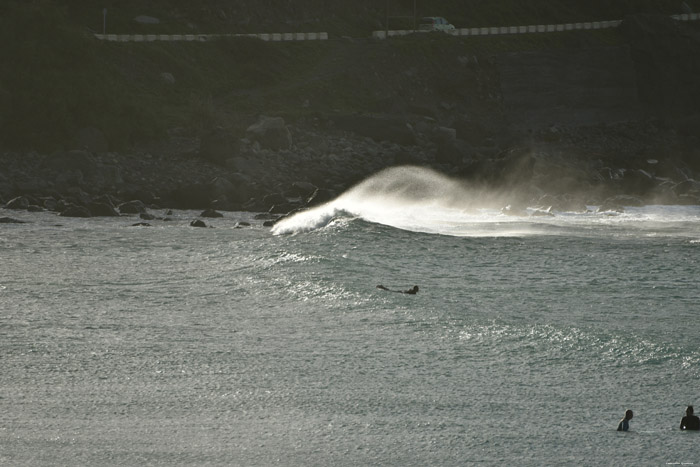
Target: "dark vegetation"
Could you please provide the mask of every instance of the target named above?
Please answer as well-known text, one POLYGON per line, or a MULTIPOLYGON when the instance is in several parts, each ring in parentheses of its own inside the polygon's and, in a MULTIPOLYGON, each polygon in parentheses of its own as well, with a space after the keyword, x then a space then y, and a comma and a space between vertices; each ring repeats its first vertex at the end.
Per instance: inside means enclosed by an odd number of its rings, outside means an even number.
MULTIPOLYGON (((384 1, 331 2, 326 0, 283 2, 270 0, 179 2, 170 1, 106 0, 98 4, 89 0, 44 1, 6 0, 0 6, 0 82, 0 145, 1 149, 49 151, 58 148, 70 148, 76 131, 87 126, 100 128, 114 150, 163 136, 167 128, 180 127, 195 135, 220 125, 232 126, 262 112, 291 118, 309 112, 368 110, 386 109, 387 96, 407 97, 428 88, 448 93, 465 84, 452 81, 441 69, 441 64, 462 54, 484 54, 531 48, 571 47, 619 42, 618 32, 572 33, 541 36, 460 39, 445 37, 414 37, 380 43, 368 39, 372 30, 383 28, 386 14, 384 1), (207 43, 107 43, 94 39, 93 34, 102 30, 102 7, 108 8, 107 29, 114 33, 227 33, 287 31, 328 31, 332 40, 327 42, 274 44, 251 39, 224 40, 207 43), (159 18, 160 24, 144 25, 133 21, 140 14, 159 18), (173 75, 176 83, 164 82, 163 72, 173 75), (312 101, 311 110, 304 110, 303 103, 312 101), (410 70, 412 77, 398 72, 410 70)), ((570 2, 495 0, 436 0, 418 2, 418 16, 439 14, 449 18, 457 27, 548 23, 621 18, 630 13, 647 12, 668 14, 681 11, 681 1, 629 0, 570 2)), ((412 16, 413 0, 389 0, 390 16, 412 16)), ((400 27, 409 20, 391 18, 392 27, 400 27)), ((685 2, 700 10, 697 0, 685 2)))

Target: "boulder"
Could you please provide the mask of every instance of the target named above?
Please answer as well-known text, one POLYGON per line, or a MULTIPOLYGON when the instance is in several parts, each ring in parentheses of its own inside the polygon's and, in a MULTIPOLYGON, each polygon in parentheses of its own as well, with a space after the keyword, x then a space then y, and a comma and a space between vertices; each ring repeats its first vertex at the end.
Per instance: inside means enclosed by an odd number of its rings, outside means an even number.
POLYGON ((193 227, 207 227, 207 226, 204 221, 200 220, 192 220, 189 225, 193 227))
POLYGON ((58 215, 65 217, 88 218, 92 217, 91 213, 86 207, 80 206, 70 205, 58 215))
POLYGON ((288 196, 294 198, 301 198, 305 200, 307 199, 316 191, 317 187, 309 182, 294 182, 288 191, 288 196))
POLYGON ((117 217, 120 215, 112 205, 104 202, 98 202, 94 201, 87 204, 87 208, 93 216, 100 217, 117 217))
POLYGON ((678 196, 691 194, 692 195, 696 195, 700 194, 700 182, 693 180, 685 180, 673 186, 672 191, 678 196))
POLYGON ((41 198, 42 206, 45 208, 50 211, 56 211, 57 209, 57 205, 58 201, 55 198, 51 197, 47 197, 42 199, 41 198))
POLYGON ((6 209, 21 210, 26 210, 29 205, 29 199, 23 196, 18 197, 14 198, 7 202, 5 206, 6 209))
POLYGON ((268 117, 262 116, 258 122, 248 127, 246 131, 250 139, 259 143, 261 147, 273 150, 287 150, 292 148, 292 136, 284 121, 281 117, 268 117))
POLYGON ((18 224, 25 223, 27 222, 16 219, 8 217, 0 217, 0 224, 4 224, 13 223, 18 224))
POLYGON ((604 200, 598 208, 596 212, 602 212, 613 211, 622 213, 625 212, 625 206, 632 207, 639 207, 644 205, 644 202, 640 199, 636 197, 627 195, 618 195, 616 196, 610 197, 604 200))
POLYGON ((263 197, 262 203, 266 211, 273 207, 275 205, 283 205, 288 203, 287 198, 283 195, 279 193, 273 193, 267 195, 263 197))
POLYGON ((271 206, 268 212, 272 214, 287 214, 300 208, 301 207, 299 203, 286 202, 286 203, 275 204, 271 206))
POLYGON ((138 214, 146 212, 146 206, 142 201, 138 200, 134 200, 127 202, 123 203, 118 206, 119 212, 122 214, 138 214))
POLYGON ((213 218, 219 218, 223 217, 223 214, 213 209, 207 209, 200 214, 200 217, 213 218))
POLYGON ((309 207, 317 206, 328 202, 334 199, 336 195, 331 190, 319 188, 306 200, 306 205, 309 207))

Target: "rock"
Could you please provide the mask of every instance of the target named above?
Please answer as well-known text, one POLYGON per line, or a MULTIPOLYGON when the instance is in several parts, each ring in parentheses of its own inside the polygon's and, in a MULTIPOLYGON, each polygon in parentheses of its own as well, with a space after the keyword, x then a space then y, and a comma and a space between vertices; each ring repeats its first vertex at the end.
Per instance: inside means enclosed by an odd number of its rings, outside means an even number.
POLYGON ((618 195, 616 196, 610 197, 604 200, 598 208, 597 213, 610 211, 624 213, 625 211, 625 206, 636 207, 644 206, 644 202, 640 199, 636 197, 627 195, 618 195))
POLYGON ((73 205, 68 207, 59 214, 60 216, 65 217, 88 218, 92 217, 91 213, 86 207, 73 205))
POLYGON ((57 205, 58 201, 54 198, 52 197, 48 197, 41 200, 42 202, 43 207, 50 211, 56 211, 57 209, 57 205))
POLYGON ((117 217, 120 215, 112 205, 104 202, 97 202, 93 201, 93 202, 88 203, 87 207, 90 212, 92 216, 101 217, 117 217))
POLYGON ((16 219, 8 217, 0 217, 0 224, 4 224, 13 223, 18 224, 25 223, 27 222, 16 219))
POLYGON ((27 207, 27 211, 30 212, 43 212, 45 209, 42 207, 35 204, 31 204, 27 207))
POLYGON ((291 187, 289 191, 289 196, 301 198, 305 200, 309 198, 317 189, 317 187, 311 183, 307 182, 294 182, 291 187))
POLYGON ((298 203, 284 202, 286 203, 275 204, 271 206, 268 212, 272 214, 287 214, 300 208, 300 206, 298 203))
POLYGON ((233 183, 227 179, 223 177, 217 177, 210 182, 210 192, 212 197, 216 198, 227 197, 235 192, 235 187, 233 183))
POLYGON ((119 212, 122 214, 137 214, 146 213, 146 207, 142 201, 138 200, 134 200, 127 202, 123 203, 118 206, 119 212))
POLYGON ((553 210, 563 212, 587 212, 587 207, 584 202, 575 196, 566 194, 558 196, 547 194, 538 199, 537 205, 547 211, 553 210))
POLYGON ((29 205, 29 200, 23 196, 18 197, 14 198, 7 202, 5 206, 6 209, 21 210, 26 210, 29 205))
POLYGON ((271 208, 275 205, 287 204, 288 202, 287 198, 283 195, 279 193, 273 193, 265 196, 262 201, 263 206, 266 206, 265 210, 269 210, 271 208))
POLYGON ((141 188, 132 186, 128 189, 120 190, 119 195, 119 199, 136 200, 145 205, 154 203, 157 199, 153 192, 145 188, 141 188))
POLYGON ((140 213, 139 216, 140 219, 147 220, 155 220, 156 218, 156 216, 152 214, 148 213, 140 213))
POLYGON ((200 214, 200 217, 213 218, 219 218, 223 217, 223 214, 216 211, 217 210, 211 209, 207 209, 200 214))
POLYGON ((700 194, 700 182, 693 180, 686 180, 673 186, 672 191, 678 196, 693 194, 693 195, 700 194))
POLYGON ((281 117, 268 117, 262 116, 258 122, 248 127, 246 131, 248 135, 253 141, 257 141, 262 147, 274 150, 289 150, 292 146, 292 136, 284 121, 281 117))
POLYGON ((524 209, 510 205, 507 206, 501 209, 501 213, 508 216, 519 217, 527 217, 528 215, 527 211, 524 209))
POLYGON ((335 193, 330 190, 326 189, 318 188, 306 201, 306 205, 309 207, 317 206, 331 201, 336 197, 335 193))
POLYGON ((198 220, 193 220, 192 222, 191 220, 190 226, 195 227, 207 227, 207 226, 204 221, 198 220))
POLYGON ((532 217, 555 217, 555 216, 551 211, 547 210, 541 210, 537 209, 539 210, 534 210, 531 214, 532 217))
POLYGON ((144 222, 139 222, 137 223, 131 224, 131 226, 136 227, 142 227, 140 226, 146 227, 150 227, 151 225, 150 223, 144 222))

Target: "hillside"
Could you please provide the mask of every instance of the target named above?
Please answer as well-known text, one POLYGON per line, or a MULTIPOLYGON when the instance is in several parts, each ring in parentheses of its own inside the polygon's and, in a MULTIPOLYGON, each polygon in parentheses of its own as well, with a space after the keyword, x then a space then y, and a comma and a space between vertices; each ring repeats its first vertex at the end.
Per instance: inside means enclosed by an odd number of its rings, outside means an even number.
MULTIPOLYGON (((76 131, 88 124, 101 128, 115 148, 160 135, 170 126, 186 126, 196 130, 221 124, 220 118, 235 119, 238 112, 298 112, 299 106, 312 96, 316 110, 371 111, 384 107, 393 94, 421 95, 425 86, 439 90, 462 85, 462 79, 443 66, 461 56, 481 56, 511 50, 592 46, 621 41, 614 33, 559 35, 555 37, 502 38, 479 40, 412 39, 383 44, 345 40, 316 44, 292 44, 276 45, 241 40, 207 44, 102 44, 90 37, 90 30, 101 29, 102 11, 86 0, 32 2, 9 1, 0 6, 0 40, 17 45, 0 50, 0 106, 1 142, 5 147, 45 149, 70 141, 76 131), (177 81, 171 87, 161 79, 163 73, 171 74, 177 81)), ((328 30, 333 38, 345 33, 367 38, 371 30, 382 27, 385 14, 375 1, 361 0, 352 3, 311 0, 290 2, 213 0, 189 3, 162 0, 144 3, 133 0, 103 1, 108 11, 108 29, 113 32, 180 32, 328 30), (142 25, 132 19, 142 14, 160 18, 160 24, 142 25)), ((538 23, 621 17, 632 12, 675 12, 681 7, 674 1, 569 2, 567 8, 542 0, 526 2, 462 1, 419 2, 418 15, 440 12, 460 26, 538 23)), ((388 2, 393 16, 412 14, 413 2, 394 0, 388 2)), ((460 97, 447 93, 442 99, 460 97)))
MULTIPOLYGON (((442 14, 459 26, 530 24, 626 18, 618 29, 510 36, 461 38, 439 34, 417 35, 383 41, 369 39, 371 30, 383 27, 386 11, 367 0, 348 3, 313 0, 289 2, 213 0, 187 4, 168 1, 106 1, 108 32, 203 32, 328 31, 331 39, 324 42, 270 43, 252 39, 231 39, 201 43, 116 43, 96 41, 92 33, 102 28, 102 10, 84 0, 42 2, 7 1, 0 4, 0 39, 15 46, 0 49, 0 141, 5 177, 0 174, 0 197, 61 188, 47 171, 45 183, 34 183, 29 161, 40 161, 57 150, 87 149, 106 164, 116 160, 120 173, 147 170, 155 174, 178 170, 169 161, 180 160, 181 171, 159 181, 137 174, 115 177, 117 184, 96 187, 82 177, 81 190, 118 192, 146 185, 162 199, 178 188, 204 183, 221 174, 243 185, 228 208, 240 208, 249 197, 257 199, 256 209, 268 208, 258 202, 267 193, 296 181, 308 181, 336 192, 375 170, 397 163, 422 163, 466 177, 502 183, 512 154, 526 154, 534 148, 596 164, 623 169, 672 151, 674 162, 661 172, 691 176, 698 159, 692 149, 700 98, 695 79, 700 75, 699 24, 671 22, 666 15, 682 10, 678 1, 551 2, 547 1, 421 1, 417 14, 442 14), (284 118, 293 144, 280 153, 259 147, 245 130, 263 116, 284 118), (315 153, 328 157, 324 170, 309 167, 315 153), (158 24, 140 24, 133 19, 140 14, 158 18, 158 24), (145 169, 139 153, 152 156, 145 169)), ((413 1, 390 0, 391 16, 412 16, 413 1)), ((171 205, 206 206, 209 193, 195 202, 178 200, 171 205)), ((584 191, 599 176, 588 174, 580 185, 584 191)), ((685 2, 687 7, 700 11, 700 0, 685 2)))

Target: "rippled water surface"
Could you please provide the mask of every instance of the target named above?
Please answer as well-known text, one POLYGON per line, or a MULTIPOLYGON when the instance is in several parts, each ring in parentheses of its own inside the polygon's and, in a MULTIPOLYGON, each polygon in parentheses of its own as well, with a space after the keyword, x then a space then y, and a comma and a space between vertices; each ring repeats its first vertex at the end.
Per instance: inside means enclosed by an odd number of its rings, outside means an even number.
POLYGON ((700 463, 700 435, 677 430, 686 405, 700 406, 700 288, 700 207, 653 207, 633 209, 623 215, 561 213, 552 218, 511 218, 497 213, 438 211, 384 212, 374 216, 345 211, 286 223, 285 233, 277 236, 244 213, 228 213, 207 229, 188 227, 196 212, 177 212, 172 222, 152 221, 153 227, 130 227, 135 218, 69 220, 46 213, 0 212, 30 223, 0 225, 0 465, 467 465, 473 463, 520 465, 579 465, 700 463), (635 410, 629 434, 614 431, 627 408, 635 410), (419 284, 418 295, 384 292, 376 284, 400 290, 419 284))

